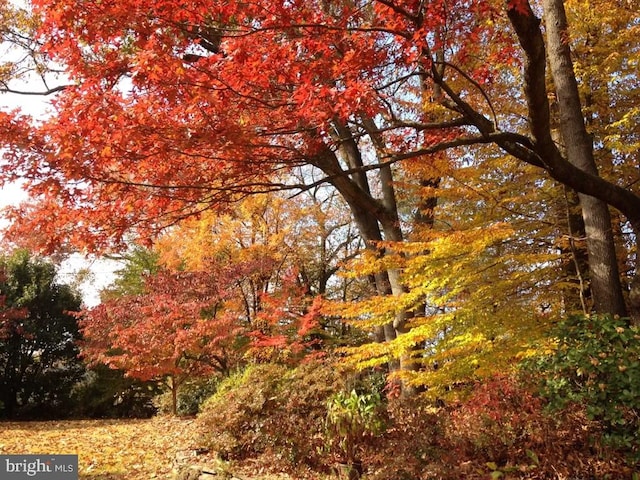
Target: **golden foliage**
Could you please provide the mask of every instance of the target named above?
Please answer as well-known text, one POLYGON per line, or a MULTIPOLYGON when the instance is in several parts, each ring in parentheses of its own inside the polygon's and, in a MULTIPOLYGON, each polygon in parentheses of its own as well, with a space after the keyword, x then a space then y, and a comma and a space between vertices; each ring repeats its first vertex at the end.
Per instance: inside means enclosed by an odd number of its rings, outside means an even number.
POLYGON ((126 478, 130 480, 147 480, 151 478, 168 478, 172 471, 172 464, 178 452, 196 447, 197 438, 193 420, 184 420, 173 417, 157 417, 151 420, 88 420, 20 423, 3 423, 0 433, 0 453, 5 454, 77 454, 79 458, 79 469, 80 479, 97 478, 107 479, 126 478))
POLYGON ((563 196, 556 185, 541 178, 535 170, 518 168, 510 159, 489 156, 481 162, 470 159, 469 165, 448 172, 437 190, 413 191, 416 195, 438 195, 434 227, 423 228, 415 227, 410 242, 381 242, 378 246, 383 255, 367 250, 345 268, 349 277, 368 276, 393 268, 399 270, 405 291, 400 294, 385 296, 378 295, 352 302, 329 304, 325 312, 340 316, 356 327, 369 331, 393 322, 399 315, 409 312, 406 332, 389 341, 346 348, 347 362, 359 368, 379 366, 398 358, 410 356, 420 367, 396 372, 406 383, 428 388, 428 394, 437 397, 456 394, 455 386, 511 368, 519 359, 545 347, 545 334, 550 325, 566 311, 566 299, 574 294, 575 284, 565 278, 560 244, 563 240, 562 209, 563 196), (522 190, 522 184, 532 184, 535 188, 522 190))
MULTIPOLYGON (((77 454, 79 458, 79 480, 129 480, 170 479, 175 478, 184 461, 217 467, 221 465, 214 453, 192 457, 195 450, 202 448, 202 433, 196 420, 162 416, 147 420, 84 420, 41 422, 4 422, 0 431, 0 454, 77 454)), ((245 472, 243 466, 234 467, 234 473, 247 480, 290 480, 289 476, 261 473, 264 468, 255 466, 245 472)), ((229 465, 220 467, 221 478, 227 478, 229 465)))

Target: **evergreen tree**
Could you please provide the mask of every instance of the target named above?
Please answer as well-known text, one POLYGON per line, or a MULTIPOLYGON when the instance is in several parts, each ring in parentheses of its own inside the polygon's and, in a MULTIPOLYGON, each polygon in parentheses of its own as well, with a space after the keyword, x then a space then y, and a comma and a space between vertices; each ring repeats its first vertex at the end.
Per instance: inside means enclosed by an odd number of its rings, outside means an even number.
POLYGON ((69 286, 59 284, 56 278, 56 266, 46 261, 33 257, 26 251, 20 250, 0 258, 0 290, 3 300, 0 304, 0 387, 1 415, 7 418, 22 417, 58 417, 68 410, 71 390, 84 373, 84 368, 79 358, 76 343, 79 337, 77 320, 72 312, 80 310, 81 296, 69 286))

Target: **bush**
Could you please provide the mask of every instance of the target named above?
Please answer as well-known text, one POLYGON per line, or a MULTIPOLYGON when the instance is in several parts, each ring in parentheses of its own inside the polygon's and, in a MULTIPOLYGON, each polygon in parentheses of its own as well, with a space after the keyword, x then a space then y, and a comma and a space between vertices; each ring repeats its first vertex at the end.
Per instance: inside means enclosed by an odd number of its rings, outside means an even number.
POLYGON ((497 471, 499 467, 512 467, 522 472, 539 467, 537 452, 546 449, 545 445, 552 427, 552 421, 544 416, 542 399, 524 386, 512 375, 496 375, 477 382, 474 386, 469 397, 460 403, 447 408, 445 440, 448 446, 447 456, 451 461, 497 471))
POLYGON ((558 348, 554 354, 540 360, 536 367, 543 379, 542 393, 548 399, 552 409, 558 410, 572 404, 584 405, 588 417, 599 422, 602 427, 602 439, 604 443, 626 452, 635 460, 640 460, 640 328, 630 325, 627 320, 615 317, 598 315, 589 317, 575 316, 560 324, 557 329, 558 348))
MULTIPOLYGON (((368 473, 367 480, 414 480, 423 478, 440 478, 439 474, 431 477, 429 473, 445 454, 441 444, 444 433, 441 411, 434 408, 430 403, 419 398, 390 398, 383 413, 384 431, 379 435, 372 438, 363 446, 362 459, 368 473)), ((452 465, 446 465, 450 469, 452 465)))
POLYGON ((536 387, 522 376, 501 374, 477 381, 467 398, 459 404, 447 407, 441 413, 445 430, 442 447, 438 478, 442 480, 464 478, 512 478, 533 479, 556 478, 629 478, 629 472, 620 464, 620 460, 613 451, 607 461, 601 458, 602 451, 594 445, 592 440, 599 430, 597 424, 587 418, 583 410, 576 405, 568 406, 560 412, 550 413, 546 408, 546 401, 536 391, 536 387))
POLYGON ((549 414, 545 409, 545 400, 537 394, 535 386, 517 375, 495 375, 470 385, 469 395, 459 403, 438 407, 421 398, 389 400, 385 415, 385 433, 372 439, 364 451, 363 459, 368 471, 367 480, 445 480, 501 478, 520 479, 595 478, 631 478, 631 472, 614 452, 608 452, 608 459, 601 458, 601 450, 591 447, 591 440, 598 431, 597 424, 587 418, 581 408, 566 408, 559 414, 549 414))
POLYGON ((274 466, 293 468, 306 467, 322 469, 325 462, 322 455, 324 426, 327 400, 335 393, 343 388, 343 381, 339 373, 328 364, 314 361, 302 365, 294 369, 275 364, 253 365, 224 380, 219 386, 217 392, 204 403, 198 421, 207 433, 210 447, 225 459, 242 459, 268 456, 270 463, 274 466))
MULTIPOLYGON (((203 379, 190 379, 181 384, 178 390, 177 403, 177 416, 187 416, 196 415, 200 410, 201 406, 216 390, 220 381, 220 377, 214 377, 203 379)), ((165 391, 156 397, 153 402, 159 413, 168 414, 173 414, 173 401, 171 391, 165 391)))
POLYGON ((71 416, 81 418, 149 418, 157 412, 153 403, 153 399, 160 391, 156 382, 144 382, 124 376, 124 372, 99 365, 87 371, 85 378, 74 387, 71 398, 72 403, 71 416))

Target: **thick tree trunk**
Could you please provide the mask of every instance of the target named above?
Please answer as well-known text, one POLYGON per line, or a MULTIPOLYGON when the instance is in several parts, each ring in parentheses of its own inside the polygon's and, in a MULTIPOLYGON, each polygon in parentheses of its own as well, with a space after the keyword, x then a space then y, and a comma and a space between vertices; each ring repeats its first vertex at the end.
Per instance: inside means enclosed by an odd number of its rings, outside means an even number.
MULTIPOLYGON (((588 255, 586 245, 586 232, 578 192, 563 184, 562 189, 562 198, 558 200, 558 212, 559 224, 566 227, 566 231, 562 230, 560 234, 568 236, 568 241, 562 243, 561 251, 565 259, 562 264, 564 280, 575 285, 575 289, 568 291, 564 294, 564 311, 568 314, 580 312, 588 315, 593 304, 590 291, 588 255)), ((557 102, 552 102, 552 122, 554 127, 551 132, 552 137, 565 157, 566 153, 563 147, 564 142, 557 127, 559 123, 557 102)))
MULTIPOLYGON (((534 141, 532 144, 514 142, 509 139, 498 137, 495 142, 507 152, 527 163, 543 168, 553 178, 561 183, 582 193, 597 198, 619 210, 627 219, 633 230, 638 247, 640 247, 640 197, 630 190, 588 172, 573 164, 563 157, 554 143, 550 131, 550 114, 548 94, 546 84, 546 48, 540 25, 540 21, 534 14, 528 1, 507 4, 507 13, 523 50, 525 59, 524 72, 524 91, 527 102, 531 133, 534 141)), ((636 272, 630 286, 629 299, 629 312, 633 322, 640 323, 640 255, 636 255, 636 272)))
MULTIPOLYGON (((568 42, 568 25, 563 0, 544 0, 544 7, 548 49, 547 52, 555 86, 559 110, 559 125, 561 130, 568 161, 582 170, 595 176, 598 172, 594 158, 592 141, 586 129, 576 80, 570 55, 570 48, 568 42)), ((591 287, 595 312, 616 314, 623 316, 627 314, 621 287, 610 214, 606 203, 589 195, 579 194, 587 238, 591 287)))

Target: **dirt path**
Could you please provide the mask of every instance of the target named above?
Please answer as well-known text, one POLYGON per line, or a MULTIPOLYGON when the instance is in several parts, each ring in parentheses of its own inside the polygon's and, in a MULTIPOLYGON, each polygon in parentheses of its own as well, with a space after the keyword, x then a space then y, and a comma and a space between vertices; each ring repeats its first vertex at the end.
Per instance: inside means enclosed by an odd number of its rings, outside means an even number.
MULTIPOLYGON (((175 475, 178 459, 193 463, 210 462, 210 458, 202 457, 188 458, 199 445, 199 436, 193 420, 160 417, 148 420, 96 420, 41 422, 0 422, 0 454, 78 454, 80 479, 89 480, 130 480, 171 479, 175 475)), ((248 478, 242 475, 243 480, 274 480, 279 477, 248 478)))

